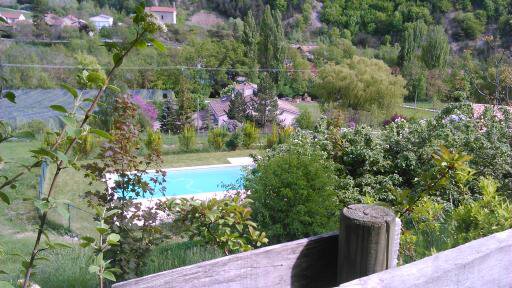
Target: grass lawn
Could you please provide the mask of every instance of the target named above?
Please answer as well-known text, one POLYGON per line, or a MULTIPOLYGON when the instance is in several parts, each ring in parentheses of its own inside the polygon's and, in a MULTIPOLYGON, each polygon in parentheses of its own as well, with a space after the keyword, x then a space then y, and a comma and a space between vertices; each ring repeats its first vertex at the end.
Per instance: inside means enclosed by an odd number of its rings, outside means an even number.
POLYGON ((305 110, 309 110, 309 111, 312 115, 314 121, 318 120, 322 115, 322 114, 319 103, 317 102, 302 102, 300 103, 294 104, 301 112, 305 110))

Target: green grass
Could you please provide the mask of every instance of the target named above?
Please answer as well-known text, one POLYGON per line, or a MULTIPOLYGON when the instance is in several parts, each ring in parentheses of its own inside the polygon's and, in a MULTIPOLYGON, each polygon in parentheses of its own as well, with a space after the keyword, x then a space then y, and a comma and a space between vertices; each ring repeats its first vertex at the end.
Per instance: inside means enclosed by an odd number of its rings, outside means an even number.
POLYGON ((169 242, 159 245, 148 254, 142 267, 142 271, 140 271, 140 276, 147 275, 181 267, 225 256, 222 251, 214 247, 205 246, 193 241, 186 241, 184 242, 169 242))
POLYGON ((318 120, 322 115, 322 114, 319 103, 317 102, 301 102, 294 105, 301 111, 301 112, 307 109, 312 115, 314 121, 318 120))
POLYGON ((419 120, 420 119, 426 119, 434 117, 438 113, 432 111, 416 109, 410 108, 402 107, 398 113, 399 114, 406 116, 406 117, 419 120))

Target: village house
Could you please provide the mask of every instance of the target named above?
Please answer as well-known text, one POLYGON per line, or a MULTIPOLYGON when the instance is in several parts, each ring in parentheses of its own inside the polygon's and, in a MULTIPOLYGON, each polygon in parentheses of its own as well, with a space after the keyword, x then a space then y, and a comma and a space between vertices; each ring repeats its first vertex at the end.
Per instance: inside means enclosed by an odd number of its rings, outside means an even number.
POLYGON ((146 7, 145 10, 146 12, 150 13, 155 16, 155 17, 160 23, 165 24, 176 24, 177 11, 175 6, 173 7, 172 7, 150 6, 152 7, 146 7))
POLYGON ((100 15, 89 18, 89 19, 94 26, 95 26, 97 30, 100 30, 102 28, 107 27, 105 28, 112 27, 113 25, 113 17, 104 14, 100 14, 100 15))
POLYGON ((7 22, 8 24, 12 25, 16 23, 17 22, 26 20, 25 16, 20 12, 0 12, 0 17, 4 18, 7 22))
MULTIPOLYGON (((237 93, 241 93, 249 107, 253 106, 255 99, 255 94, 257 91, 257 85, 249 82, 244 82, 240 83, 235 83, 232 95, 226 95, 221 98, 210 101, 208 107, 208 111, 211 116, 211 124, 218 127, 222 126, 229 121, 227 114, 229 108, 231 97, 237 93)), ((298 116, 300 114, 299 109, 287 101, 278 99, 278 105, 277 118, 279 123, 284 126, 290 126, 294 124, 295 120, 298 116)))
POLYGON ((48 26, 61 28, 68 27, 79 28, 87 24, 84 20, 78 18, 72 15, 68 15, 64 17, 61 17, 57 15, 51 13, 47 13, 44 17, 45 22, 48 26))

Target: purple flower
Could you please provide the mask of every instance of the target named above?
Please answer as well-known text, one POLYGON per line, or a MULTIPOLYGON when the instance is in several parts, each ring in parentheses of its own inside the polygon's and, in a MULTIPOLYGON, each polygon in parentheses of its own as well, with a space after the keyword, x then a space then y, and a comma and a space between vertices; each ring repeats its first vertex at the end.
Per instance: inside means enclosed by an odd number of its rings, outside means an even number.
POLYGON ((132 102, 136 104, 139 108, 141 114, 145 117, 151 122, 153 129, 160 126, 157 124, 158 112, 155 106, 151 103, 146 101, 141 97, 138 95, 132 97, 132 102))

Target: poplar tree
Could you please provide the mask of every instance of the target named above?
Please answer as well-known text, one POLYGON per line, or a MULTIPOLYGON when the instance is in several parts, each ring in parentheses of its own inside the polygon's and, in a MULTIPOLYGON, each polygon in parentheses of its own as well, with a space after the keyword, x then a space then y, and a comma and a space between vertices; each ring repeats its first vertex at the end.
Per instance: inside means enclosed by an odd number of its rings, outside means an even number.
POLYGON ((281 14, 278 10, 271 11, 270 6, 267 5, 260 25, 259 54, 259 62, 261 67, 265 69, 275 69, 270 77, 276 85, 279 81, 279 75, 282 70, 285 56, 285 42, 284 31, 281 20, 281 14))
POLYGON ((429 31, 427 34, 425 42, 422 47, 421 52, 422 59, 425 65, 430 69, 439 68, 443 68, 446 66, 449 54, 450 48, 447 35, 444 30, 443 26, 438 25, 429 29, 429 31))
POLYGON ((249 11, 245 19, 241 41, 245 48, 245 56, 250 62, 251 71, 250 71, 248 76, 251 81, 256 81, 257 75, 257 71, 256 71, 258 63, 257 64, 258 50, 258 44, 259 32, 257 28, 255 20, 251 11, 249 11))
POLYGON ((400 52, 399 57, 401 65, 403 65, 408 62, 410 62, 421 47, 424 41, 426 35, 428 31, 427 25, 421 20, 413 23, 408 23, 405 25, 405 29, 403 33, 400 45, 400 52))

